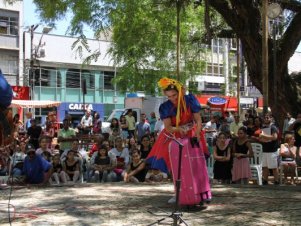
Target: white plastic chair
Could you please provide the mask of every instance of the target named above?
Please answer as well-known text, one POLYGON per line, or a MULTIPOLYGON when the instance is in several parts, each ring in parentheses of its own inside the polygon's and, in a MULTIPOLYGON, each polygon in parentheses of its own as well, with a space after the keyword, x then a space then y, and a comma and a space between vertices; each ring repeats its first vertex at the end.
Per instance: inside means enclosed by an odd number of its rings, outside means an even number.
POLYGON ((250 165, 252 176, 251 181, 252 179, 255 180, 256 178, 258 185, 262 185, 262 145, 258 143, 251 143, 251 144, 253 151, 254 155, 251 159, 250 157, 250 165))
POLYGON ((207 160, 207 165, 208 177, 211 179, 213 179, 214 175, 213 171, 214 161, 215 161, 213 157, 213 154, 211 154, 209 158, 207 160))

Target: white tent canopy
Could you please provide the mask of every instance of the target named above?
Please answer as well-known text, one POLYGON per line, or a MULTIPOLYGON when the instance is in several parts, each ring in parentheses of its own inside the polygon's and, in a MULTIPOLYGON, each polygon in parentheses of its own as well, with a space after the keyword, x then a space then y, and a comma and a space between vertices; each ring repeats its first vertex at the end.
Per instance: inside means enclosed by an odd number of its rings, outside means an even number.
POLYGON ((58 106, 62 103, 58 101, 40 100, 12 100, 10 107, 30 108, 39 108, 56 107, 58 106))

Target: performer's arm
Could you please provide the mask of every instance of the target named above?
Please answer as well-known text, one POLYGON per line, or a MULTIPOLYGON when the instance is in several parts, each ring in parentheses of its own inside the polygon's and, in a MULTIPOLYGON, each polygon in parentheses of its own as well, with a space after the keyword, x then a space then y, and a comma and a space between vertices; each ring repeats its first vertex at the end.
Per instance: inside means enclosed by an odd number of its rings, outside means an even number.
POLYGON ((170 118, 166 118, 164 119, 163 120, 164 126, 166 130, 170 133, 173 133, 178 132, 183 135, 187 133, 186 132, 183 128, 179 127, 172 126, 171 120, 170 118))
POLYGON ((199 112, 195 113, 193 113, 194 120, 196 123, 196 129, 195 133, 198 140, 199 142, 200 140, 200 135, 202 127, 202 122, 201 117, 199 112))

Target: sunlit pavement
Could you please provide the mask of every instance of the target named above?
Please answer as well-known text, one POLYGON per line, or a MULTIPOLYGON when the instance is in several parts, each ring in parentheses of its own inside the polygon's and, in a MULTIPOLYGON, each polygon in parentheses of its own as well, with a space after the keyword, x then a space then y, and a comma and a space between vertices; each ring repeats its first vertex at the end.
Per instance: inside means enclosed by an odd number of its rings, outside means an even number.
MULTIPOLYGON (((173 194, 173 187, 171 183, 159 185, 142 184, 142 185, 118 183, 102 184, 88 184, 84 183, 72 186, 56 187, 29 187, 13 189, 10 208, 12 225, 34 225, 38 226, 55 225, 85 225, 124 226, 147 225, 157 221, 173 211, 173 206, 166 203, 173 194)), ((250 185, 246 186, 232 185, 212 185, 213 201, 205 208, 181 209, 182 217, 188 225, 300 225, 301 219, 300 211, 301 207, 301 186, 276 186, 272 185, 264 186, 250 185)), ((0 190, 0 225, 8 225, 8 201, 9 189, 0 190)), ((173 218, 167 217, 160 225, 171 225, 173 218)))

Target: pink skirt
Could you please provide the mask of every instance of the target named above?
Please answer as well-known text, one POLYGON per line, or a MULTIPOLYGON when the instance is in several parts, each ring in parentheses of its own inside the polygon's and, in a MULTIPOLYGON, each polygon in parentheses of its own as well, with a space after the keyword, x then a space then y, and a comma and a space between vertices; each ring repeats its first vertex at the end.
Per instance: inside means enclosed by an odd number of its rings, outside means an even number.
POLYGON ((233 162, 232 175, 232 181, 236 181, 242 179, 248 179, 252 177, 249 161, 249 158, 245 158, 237 159, 239 158, 234 158, 233 162))

